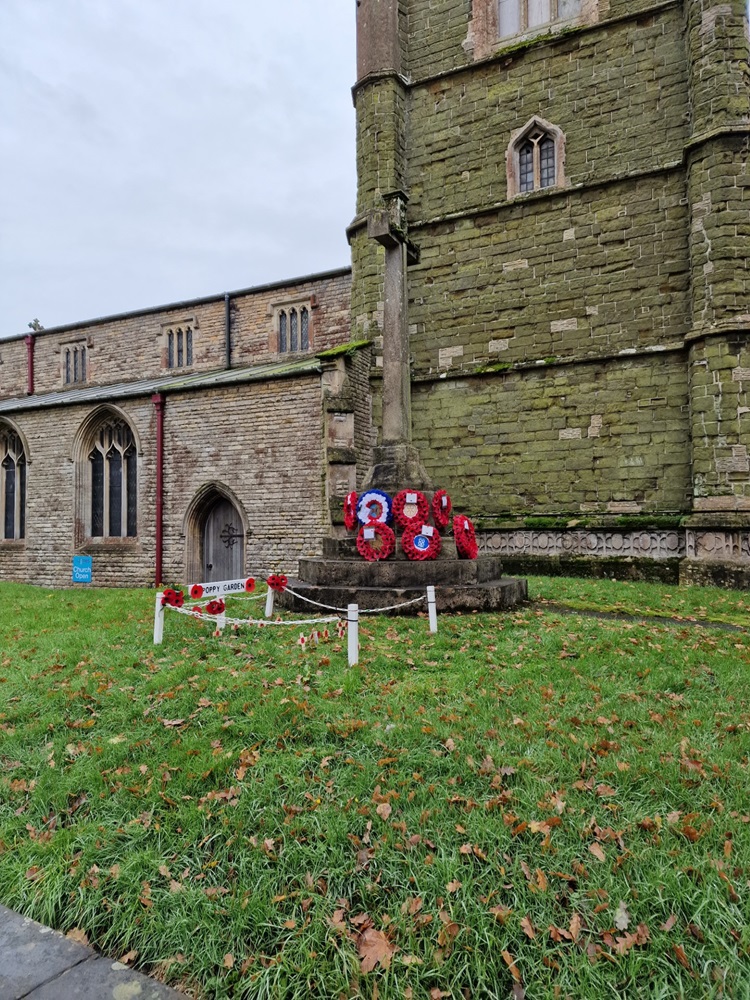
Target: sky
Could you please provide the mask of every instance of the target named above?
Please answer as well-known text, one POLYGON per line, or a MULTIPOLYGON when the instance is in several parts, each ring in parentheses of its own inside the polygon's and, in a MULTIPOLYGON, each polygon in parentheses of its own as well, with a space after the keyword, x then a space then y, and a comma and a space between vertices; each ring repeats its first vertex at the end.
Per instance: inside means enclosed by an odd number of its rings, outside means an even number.
POLYGON ((355 122, 350 90, 355 78, 355 6, 352 0, 277 0, 270 4, 244 0, 0 0, 0 337, 28 333, 27 324, 36 317, 46 327, 213 294, 349 265, 345 230, 355 210, 355 122))

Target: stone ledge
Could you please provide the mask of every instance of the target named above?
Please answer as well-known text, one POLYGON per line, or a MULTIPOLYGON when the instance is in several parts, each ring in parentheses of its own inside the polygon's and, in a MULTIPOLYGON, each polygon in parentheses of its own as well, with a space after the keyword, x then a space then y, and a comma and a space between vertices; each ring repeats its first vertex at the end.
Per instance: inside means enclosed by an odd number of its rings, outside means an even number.
POLYGON ((299 560, 299 578, 305 585, 324 588, 369 587, 394 589, 413 588, 423 589, 428 585, 453 587, 458 586, 476 586, 500 579, 504 573, 501 559, 495 556, 484 556, 475 560, 445 559, 418 561, 388 559, 377 562, 368 562, 360 557, 351 559, 312 558, 299 560))
MULTIPOLYGON (((351 603, 355 603, 362 609, 387 609, 381 613, 401 616, 425 613, 427 609, 426 601, 401 607, 390 608, 426 596, 424 587, 313 586, 298 580, 289 580, 291 589, 310 599, 335 608, 344 609, 351 603)), ((436 605, 439 613, 462 612, 468 613, 480 611, 486 612, 510 610, 528 598, 527 580, 523 579, 504 578, 477 584, 462 586, 436 586, 436 605)), ((291 611, 307 613, 315 606, 287 592, 277 596, 277 605, 291 611)))

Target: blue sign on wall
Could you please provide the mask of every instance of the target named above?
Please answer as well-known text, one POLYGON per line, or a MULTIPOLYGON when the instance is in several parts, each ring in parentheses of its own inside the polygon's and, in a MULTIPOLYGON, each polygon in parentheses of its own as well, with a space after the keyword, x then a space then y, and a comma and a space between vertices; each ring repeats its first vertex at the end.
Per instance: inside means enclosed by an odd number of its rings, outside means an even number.
POLYGON ((73 556, 72 581, 75 583, 92 583, 92 556, 73 556))

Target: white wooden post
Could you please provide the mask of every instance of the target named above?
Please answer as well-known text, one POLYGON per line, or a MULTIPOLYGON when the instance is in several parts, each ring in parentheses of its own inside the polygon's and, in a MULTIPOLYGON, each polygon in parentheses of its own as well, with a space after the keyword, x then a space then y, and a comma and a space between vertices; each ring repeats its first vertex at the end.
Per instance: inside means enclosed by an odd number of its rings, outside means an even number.
POLYGON ((217 630, 221 632, 226 628, 226 612, 224 611, 217 616, 216 622, 217 630))
POLYGON ((265 618, 271 618, 273 614, 274 604, 274 591, 269 587, 267 594, 265 608, 265 618))
POLYGON ((348 623, 348 662, 350 667, 358 664, 359 654, 358 623, 358 606, 355 602, 348 605, 347 619, 348 623))
POLYGON ((154 644, 161 644, 163 640, 164 620, 164 616, 165 610, 162 604, 163 592, 157 592, 155 600, 154 629, 154 636, 153 640, 154 644))
POLYGON ((429 622, 429 631, 432 633, 436 633, 438 629, 435 590, 434 586, 429 586, 426 588, 427 592, 428 614, 429 622))

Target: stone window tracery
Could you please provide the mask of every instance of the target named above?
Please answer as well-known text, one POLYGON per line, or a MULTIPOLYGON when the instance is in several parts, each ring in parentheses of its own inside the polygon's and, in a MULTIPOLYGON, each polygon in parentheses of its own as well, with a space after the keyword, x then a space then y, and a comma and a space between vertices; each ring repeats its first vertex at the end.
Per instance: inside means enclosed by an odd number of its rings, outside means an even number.
POLYGON ((111 418, 98 425, 88 457, 90 478, 90 503, 89 508, 91 537, 135 537, 137 533, 137 456, 133 432, 123 419, 111 418))
POLYGON ((506 156, 507 166, 508 198, 519 195, 565 185, 564 166, 565 144, 564 135, 559 128, 535 116, 521 128, 513 132, 506 156))
POLYGON ((26 474, 27 460, 21 439, 12 429, 0 426, 0 539, 8 541, 25 539, 26 493, 26 474))
POLYGON ((283 305, 276 309, 277 351, 281 354, 308 351, 311 345, 311 310, 308 304, 283 305))
POLYGON ((87 382, 87 351, 86 344, 81 342, 64 345, 62 350, 63 384, 68 386, 87 382))
POLYGON ((167 350, 167 368, 173 368, 191 367, 193 363, 193 327, 187 323, 182 325, 167 328, 166 332, 167 350))

